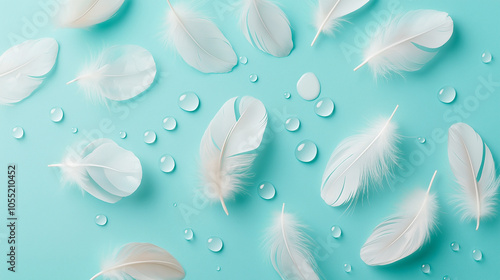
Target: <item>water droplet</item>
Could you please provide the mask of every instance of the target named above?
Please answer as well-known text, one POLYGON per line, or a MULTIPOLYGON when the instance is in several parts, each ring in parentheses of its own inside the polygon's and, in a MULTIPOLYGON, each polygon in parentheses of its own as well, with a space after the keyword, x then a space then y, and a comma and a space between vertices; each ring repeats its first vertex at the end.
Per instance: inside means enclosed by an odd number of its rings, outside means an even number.
POLYGON ((431 270, 431 269, 429 264, 423 264, 421 267, 422 272, 425 274, 429 274, 431 270))
POLYGON ((144 142, 147 144, 151 144, 155 143, 157 136, 155 132, 151 130, 149 130, 144 133, 144 142))
POLYGON ((249 62, 248 61, 247 57, 243 56, 240 56, 239 58, 239 62, 244 65, 245 65, 249 62))
POLYGON ((284 98, 287 99, 288 99, 292 96, 291 95, 289 92, 285 92, 284 94, 284 98))
POLYGON ((288 118, 285 123, 285 127, 288 131, 293 132, 298 130, 300 126, 300 120, 298 118, 294 117, 290 118, 288 118))
POLYGON ((446 274, 443 278, 443 280, 452 280, 450 279, 452 278, 447 275, 446 274))
POLYGON ((481 251, 477 249, 476 249, 472 251, 472 256, 475 261, 481 261, 483 256, 481 251))
POLYGON ((309 72, 304 74, 303 74, 297 83, 297 90, 299 94, 303 99, 308 100, 312 100, 316 99, 319 95, 320 91, 320 84, 318 79, 314 73, 309 72))
POLYGON ((51 109, 50 114, 50 119, 54 122, 59 122, 63 119, 64 113, 62 109, 58 107, 55 107, 51 109))
POLYGON ((194 233, 192 229, 190 228, 188 228, 184 230, 184 237, 187 241, 191 241, 193 239, 194 235, 194 233))
POLYGON ((106 225, 108 220, 106 216, 101 214, 95 217, 95 223, 100 226, 102 226, 106 225))
POLYGON ((457 252, 460 250, 460 247, 458 243, 456 242, 452 242, 450 245, 450 246, 452 250, 452 251, 457 252))
POLYGON ((173 207, 177 207, 177 203, 173 203, 173 207))
POLYGON ((276 193, 276 192, 275 188, 273 184, 269 182, 264 182, 260 184, 258 188, 258 192, 261 198, 268 200, 273 199, 276 193))
POLYGON ((417 139, 418 143, 423 144, 426 142, 426 138, 422 137, 418 137, 417 139))
POLYGON ((352 268, 352 267, 351 265, 346 263, 346 264, 343 265, 344 269, 344 271, 348 273, 351 272, 352 268))
POLYGON ((75 134, 78 132, 78 128, 74 127, 72 129, 71 127, 71 131, 74 135, 75 134))
POLYGON ((255 74, 251 74, 249 77, 250 82, 254 83, 257 82, 258 78, 259 77, 255 74))
POLYGON ((298 144, 295 151, 295 155, 298 160, 305 163, 313 161, 316 157, 317 153, 317 147, 315 143, 309 140, 304 140, 298 144))
POLYGON ((121 131, 119 132, 119 136, 121 139, 125 139, 127 137, 127 133, 123 131, 121 131))
POLYGON ((323 117, 330 117, 333 112, 335 107, 333 102, 330 98, 324 97, 326 98, 322 98, 316 102, 314 110, 317 115, 323 117))
POLYGON ((160 159, 160 168, 162 172, 168 173, 172 172, 175 168, 176 164, 174 158, 171 156, 167 154, 164 154, 160 159))
POLYGON ((490 63, 492 59, 492 54, 487 50, 486 50, 482 53, 481 58, 482 62, 486 64, 490 63))
POLYGON ((221 267, 219 266, 217 266, 216 269, 217 271, 221 271, 221 267))
POLYGON ((337 239, 341 237, 342 233, 342 231, 340 227, 341 226, 335 225, 333 227, 332 225, 331 231, 331 235, 335 238, 337 239))
POLYGON ((12 131, 12 135, 14 138, 19 139, 23 138, 24 134, 24 129, 21 127, 14 127, 12 131))
POLYGON ((177 122, 175 118, 171 117, 165 117, 163 121, 163 128, 168 131, 171 131, 175 129, 177 125, 177 122))
POLYGON ((207 243, 208 249, 212 251, 213 252, 218 252, 222 250, 223 246, 223 240, 218 237, 210 237, 209 239, 208 237, 207 243))
POLYGON ((446 86, 442 88, 441 88, 438 93, 438 98, 441 102, 446 103, 450 103, 454 101, 456 97, 456 89, 450 86, 446 86))
POLYGON ((199 97, 193 92, 186 92, 179 97, 178 104, 182 110, 189 112, 192 112, 198 109, 200 102, 199 97))

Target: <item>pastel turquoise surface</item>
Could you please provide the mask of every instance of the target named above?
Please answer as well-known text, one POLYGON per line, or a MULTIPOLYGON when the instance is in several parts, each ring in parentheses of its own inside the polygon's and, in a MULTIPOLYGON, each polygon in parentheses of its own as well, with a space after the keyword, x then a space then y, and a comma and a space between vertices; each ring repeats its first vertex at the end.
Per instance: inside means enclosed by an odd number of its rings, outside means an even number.
POLYGON ((18 260, 16 273, 8 272, 6 262, 6 175, 1 176, 0 205, 0 279, 88 279, 100 270, 101 263, 116 249, 129 242, 150 242, 168 250, 184 267, 187 279, 279 279, 262 244, 265 231, 282 205, 306 225, 314 244, 313 252, 325 279, 441 279, 447 274, 453 279, 495 279, 500 271, 500 221, 498 217, 481 223, 479 230, 475 231, 475 222, 463 222, 451 202, 456 185, 447 158, 447 130, 454 122, 466 122, 478 132, 489 146, 496 161, 500 160, 499 104, 500 100, 500 67, 495 55, 500 55, 499 17, 500 1, 376 0, 344 22, 334 38, 321 36, 314 47, 309 47, 316 31, 313 24, 314 1, 278 1, 291 22, 295 47, 288 58, 276 58, 262 53, 247 42, 237 24, 238 17, 232 0, 200 1, 197 6, 212 18, 232 44, 238 56, 248 56, 248 65, 237 65, 230 74, 203 74, 191 68, 171 49, 165 47, 162 33, 167 7, 166 1, 129 0, 112 20, 87 30, 59 29, 47 20, 47 0, 0 1, 0 53, 12 46, 12 39, 54 37, 61 44, 56 66, 40 88, 20 104, 0 108, 0 154, 2 175, 10 162, 18 165, 18 260), (199 143, 205 128, 223 103, 232 96, 252 95, 265 103, 270 119, 266 145, 254 171, 255 175, 245 193, 227 204, 230 213, 227 217, 218 203, 209 204, 196 195, 199 185, 199 143), (329 207, 320 197, 321 177, 330 154, 341 140, 365 128, 373 118, 387 118, 398 103, 400 107, 394 119, 402 136, 402 161, 394 182, 366 196, 350 209, 329 207), (454 35, 433 60, 419 72, 375 80, 367 67, 352 71, 362 60, 361 51, 373 29, 390 14, 424 8, 449 12, 455 23, 454 35), (142 162, 144 178, 137 192, 115 204, 104 203, 72 186, 65 187, 60 184, 58 171, 46 166, 60 161, 68 146, 87 137, 107 137, 136 154, 142 162), (416 188, 426 188, 435 169, 439 171, 433 189, 439 196, 439 224, 429 243, 417 253, 402 261, 385 267, 368 267, 359 257, 360 249, 376 225, 395 211, 401 200, 416 188), (105 47, 118 44, 137 44, 149 50, 157 61, 158 75, 151 89, 132 101, 112 104, 108 107, 90 102, 75 84, 66 85, 90 59, 105 47), (296 82, 304 72, 315 72, 321 83, 321 97, 330 97, 335 103, 335 113, 327 119, 314 114, 314 102, 305 101, 296 93, 296 82), (305 164, 295 159, 294 148, 305 138, 317 143, 319 154, 315 161, 305 164), (187 91, 195 91, 202 103, 196 112, 184 112, 177 104, 178 96, 187 91), (277 189, 277 197, 268 201, 259 198, 256 187, 263 181, 271 181, 277 189), (458 96, 452 104, 442 104, 437 98, 437 91, 446 84, 456 88, 458 96), (175 171, 168 175, 159 170, 159 159, 164 154, 172 154, 177 164, 175 171), (207 250, 207 239, 212 236, 222 237, 225 246, 219 254, 207 250), (300 118, 302 126, 294 133, 284 130, 284 121, 292 115, 300 118), (65 113, 63 121, 55 124, 48 118, 51 107, 62 107, 65 113), (178 122, 177 130, 167 131, 161 127, 165 116, 174 116, 178 122), (155 144, 148 145, 143 142, 143 132, 152 129, 159 135, 155 144), (17 140, 10 134, 15 125, 25 128, 25 138, 17 140), (108 215, 109 223, 102 228, 93 221, 98 213, 108 215), (487 48, 495 58, 489 65, 481 63, 481 54, 487 48), (335 240, 330 233, 332 225, 341 225, 342 237, 335 240), (184 228, 194 229, 195 239, 187 242, 183 237, 184 228), (474 249, 483 251, 483 260, 477 263, 471 256, 474 249), (421 264, 431 264, 431 275, 422 274, 421 264), (460 243, 459 253, 449 249, 452 241, 460 243), (250 84, 248 76, 253 73, 259 76, 258 82, 250 84), (350 273, 343 272, 344 263, 353 265, 350 273), (126 131, 129 137, 120 140, 119 131, 126 131), (418 144, 416 137, 426 137, 427 143, 418 144), (283 97, 286 90, 293 95, 289 100, 283 97), (80 130, 77 134, 70 133, 73 126, 80 130))

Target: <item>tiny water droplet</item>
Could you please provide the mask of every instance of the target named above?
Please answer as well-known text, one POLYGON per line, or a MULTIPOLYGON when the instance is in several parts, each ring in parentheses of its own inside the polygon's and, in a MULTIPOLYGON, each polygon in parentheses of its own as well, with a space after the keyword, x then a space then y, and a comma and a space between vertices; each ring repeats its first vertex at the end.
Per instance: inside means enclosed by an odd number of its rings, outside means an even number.
POLYGON ((24 134, 24 130, 23 128, 18 126, 19 127, 14 127, 12 131, 12 136, 17 139, 19 139, 23 138, 24 134))
POLYGON ((288 131, 292 132, 297 131, 300 127, 300 121, 298 118, 294 117, 290 118, 288 118, 285 122, 285 127, 288 131))
POLYGON ((177 122, 175 118, 171 117, 167 117, 163 119, 163 128, 168 131, 171 131, 175 129, 177 125, 177 122))
POLYGON ((155 143, 157 136, 155 132, 151 130, 149 130, 144 133, 144 142, 147 144, 151 144, 155 143))
POLYGON ((78 128, 74 127, 72 129, 71 127, 71 131, 74 135, 75 134, 78 132, 78 128))
POLYGON ((284 98, 287 99, 288 99, 292 96, 291 95, 289 92, 285 92, 284 94, 284 98))
POLYGON ((450 245, 450 246, 452 250, 452 251, 457 252, 460 250, 460 247, 458 243, 456 242, 452 242, 450 245))
POLYGON ((423 144, 426 142, 426 138, 422 137, 418 137, 417 139, 418 143, 423 144))
POLYGON ((213 252, 219 252, 222 250, 223 246, 223 240, 218 237, 210 237, 209 239, 208 237, 207 243, 208 249, 212 251, 213 252))
POLYGON ((184 236, 185 240, 190 241, 193 239, 194 235, 194 233, 192 229, 190 228, 188 228, 184 230, 184 236))
POLYGON ((186 92, 179 97, 178 103, 179 107, 185 111, 190 112, 192 112, 198 109, 200 102, 199 97, 193 92, 186 92))
POLYGON ((446 274, 443 278, 443 280, 452 280, 450 279, 452 278, 447 275, 446 274))
POLYGON ((217 271, 221 271, 221 267, 219 266, 217 266, 216 269, 217 271))
POLYGON ((250 82, 254 83, 257 82, 258 78, 259 77, 255 74, 251 74, 249 77, 250 82))
POLYGON ((101 214, 95 217, 95 223, 100 226, 102 226, 106 225, 108 220, 106 216, 101 214))
POLYGON ((331 231, 331 235, 335 238, 337 239, 341 237, 342 233, 342 231, 340 227, 341 226, 335 225, 333 227, 332 225, 331 231))
POLYGON ((472 256, 475 261, 481 261, 483 256, 481 251, 478 249, 476 249, 472 251, 472 256))
POLYGON ((260 184, 258 188, 258 192, 261 198, 268 200, 273 199, 276 193, 276 192, 275 188, 273 184, 269 182, 264 182, 260 184))
POLYGON ((302 98, 309 101, 312 100, 316 99, 319 95, 320 91, 320 84, 318 79, 314 73, 310 72, 303 74, 297 83, 297 91, 302 98))
POLYGON ((455 88, 454 88, 450 86, 446 86, 442 88, 441 88, 438 93, 438 98, 442 103, 446 103, 447 104, 453 102, 455 99, 457 94, 455 88))
POLYGON ((167 154, 164 154, 160 159, 160 168, 164 173, 168 173, 172 172, 175 168, 176 164, 174 158, 171 156, 167 154))
POLYGON ((243 56, 240 56, 239 58, 239 62, 244 65, 245 65, 249 62, 248 61, 247 57, 243 56))
POLYGON ((333 102, 330 98, 326 97, 325 97, 318 100, 315 105, 314 110, 317 115, 323 117, 330 117, 333 112, 335 107, 333 102))
POLYGON ((177 207, 177 203, 173 203, 173 207, 177 207))
POLYGON ((423 264, 421 267, 422 272, 425 274, 429 274, 431 270, 431 268, 429 264, 423 264))
POLYGON ((481 58, 482 62, 486 64, 490 63, 492 60, 492 54, 487 50, 486 50, 482 53, 481 58))
POLYGON ((121 131, 119 132, 119 136, 121 139, 125 139, 127 137, 127 133, 123 131, 121 131))
POLYGON ((352 268, 352 267, 351 265, 346 263, 346 264, 343 265, 344 269, 345 272, 347 273, 351 272, 352 268))
POLYGON ((316 157, 317 153, 317 147, 315 143, 309 140, 302 140, 297 146, 295 150, 295 155, 298 160, 305 163, 313 161, 316 157))
POLYGON ((62 109, 58 107, 55 107, 51 109, 50 114, 50 119, 54 122, 59 122, 63 119, 64 113, 62 109))

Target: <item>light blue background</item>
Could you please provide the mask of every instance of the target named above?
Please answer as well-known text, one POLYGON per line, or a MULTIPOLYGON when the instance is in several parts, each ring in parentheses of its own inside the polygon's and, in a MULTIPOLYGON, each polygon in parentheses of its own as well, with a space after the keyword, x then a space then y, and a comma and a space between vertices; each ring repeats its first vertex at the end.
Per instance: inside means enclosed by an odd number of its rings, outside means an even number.
MULTIPOLYGON (((498 60, 486 65, 480 61, 484 49, 500 55, 500 38, 498 33, 500 1, 375 0, 360 12, 348 18, 334 38, 321 36, 315 47, 308 46, 315 34, 312 1, 279 1, 291 22, 295 47, 290 56, 278 59, 262 53, 247 42, 237 25, 237 16, 228 0, 204 1, 198 6, 212 17, 232 44, 237 54, 247 56, 249 64, 236 66, 230 74, 208 75, 193 70, 162 43, 162 27, 167 8, 166 1, 129 0, 112 21, 86 30, 56 29, 52 23, 44 21, 44 4, 50 0, 0 1, 0 51, 8 49, 14 35, 27 39, 52 36, 61 44, 55 68, 40 88, 30 97, 18 105, 0 107, 0 157, 4 171, 8 163, 18 164, 18 273, 8 273, 5 261, 6 245, 4 219, 0 228, 0 279, 88 279, 100 269, 100 263, 117 248, 129 242, 151 242, 171 252, 185 268, 187 279, 280 279, 269 262, 267 251, 261 246, 265 228, 271 224, 274 213, 280 211, 282 203, 306 225, 315 245, 315 255, 325 279, 441 279, 445 274, 455 279, 492 279, 500 274, 500 222, 498 218, 483 222, 476 232, 474 222, 462 222, 450 202, 455 184, 447 159, 446 131, 453 122, 462 121, 472 125, 489 146, 496 160, 500 160, 499 101, 499 84, 488 91, 480 79, 500 81, 498 60), (227 204, 231 215, 226 217, 219 204, 207 205, 193 198, 199 183, 198 153, 199 141, 209 121, 228 98, 249 94, 263 101, 269 111, 269 141, 258 162, 253 181, 246 194, 227 204), (403 135, 403 171, 396 172, 398 179, 382 191, 372 192, 369 199, 344 213, 345 209, 328 207, 320 197, 321 176, 330 154, 341 140, 363 129, 372 118, 389 116, 397 103, 401 106, 394 119, 403 135), (435 9, 449 12, 455 23, 455 33, 443 49, 422 71, 375 81, 367 67, 355 72, 351 71, 362 59, 360 52, 365 36, 388 11, 401 12, 419 8, 435 9), (115 204, 106 204, 87 194, 83 196, 77 188, 60 186, 58 171, 47 168, 48 164, 59 162, 68 146, 96 131, 135 153, 143 164, 144 175, 142 185, 135 194, 115 204), (440 197, 439 228, 421 251, 401 262, 384 267, 369 267, 360 260, 359 250, 374 227, 395 210, 398 202, 416 188, 425 188, 435 168, 439 171, 433 189, 440 197), (133 101, 107 107, 90 103, 75 85, 66 85, 89 59, 104 47, 118 44, 137 44, 151 51, 157 63, 158 77, 150 90, 133 101), (336 105, 334 116, 322 119, 313 113, 314 102, 303 101, 296 92, 295 83, 301 75, 309 70, 317 74, 322 86, 321 97, 331 97, 336 105), (302 139, 312 139, 319 147, 318 159, 307 165, 294 158, 294 148, 302 139), (184 91, 195 91, 202 100, 197 112, 187 113, 178 108, 177 99, 184 91), (277 196, 271 201, 262 200, 257 193, 257 184, 268 180, 276 186, 277 196), (455 86, 458 98, 450 105, 438 102, 437 91, 444 85, 455 86), (165 175, 158 168, 159 156, 170 153, 178 163, 175 172, 165 175), (206 241, 212 234, 224 239, 224 250, 216 254, 207 250, 206 241), (298 116, 302 122, 301 129, 293 134, 283 129, 283 121, 290 116, 298 116), (52 123, 49 118, 50 109, 56 106, 64 108, 65 116, 61 123, 52 123), (171 132, 162 129, 162 118, 173 115, 178 121, 178 128, 171 132), (148 129, 156 130, 159 138, 154 145, 145 145, 141 135, 148 129), (26 135, 21 141, 10 136, 12 128, 19 125, 25 129, 26 135), (106 214, 110 220, 104 228, 94 224, 95 214, 106 214), (342 239, 334 240, 330 235, 330 227, 337 224, 343 229, 342 239), (183 229, 193 228, 196 238, 190 242, 183 240, 183 229), (470 253, 476 248, 482 250, 485 258, 480 262, 474 262, 470 253), (425 263, 431 264, 431 275, 423 275, 420 266, 425 263), (455 254, 449 246, 452 241, 458 242, 462 249, 455 254), (257 73, 260 79, 254 85, 247 80, 251 73, 257 73), (352 264, 352 272, 348 274, 343 271, 343 263, 352 264), (424 145, 415 142, 420 135, 428 139, 424 145), (122 130, 128 133, 127 139, 120 139, 117 133, 122 130), (282 96, 286 90, 293 94, 289 101, 282 96), (26 21, 37 24, 29 31, 26 21), (78 127, 78 134, 71 134, 71 127, 78 127)), ((6 176, 0 192, 0 218, 5 216, 6 176)))

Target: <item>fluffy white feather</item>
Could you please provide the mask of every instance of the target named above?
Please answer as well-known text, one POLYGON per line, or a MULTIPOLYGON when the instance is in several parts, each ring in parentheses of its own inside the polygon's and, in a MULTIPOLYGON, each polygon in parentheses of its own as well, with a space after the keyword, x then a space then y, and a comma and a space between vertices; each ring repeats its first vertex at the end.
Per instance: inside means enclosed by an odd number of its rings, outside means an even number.
POLYGON ((62 174, 62 181, 65 183, 71 183, 79 186, 88 193, 101 200, 110 203, 114 203, 118 201, 123 197, 129 196, 136 191, 140 184, 142 179, 142 167, 140 161, 133 153, 122 148, 110 139, 99 139, 90 143, 82 149, 79 147, 69 149, 62 162, 63 163, 49 165, 49 167, 60 167, 62 174))
POLYGON ((187 64, 200 71, 206 73, 223 73, 230 72, 237 62, 237 57, 231 45, 216 25, 212 21, 205 19, 191 7, 187 7, 185 3, 174 6, 167 0, 170 7, 167 17, 167 26, 165 34, 167 42, 172 43, 179 54, 187 64))
POLYGON ((451 18, 447 13, 433 10, 414 10, 394 19, 386 26, 380 29, 373 37, 364 55, 365 59, 354 71, 368 63, 375 75, 384 75, 390 72, 412 71, 416 71, 420 69, 430 60, 434 57, 440 47, 444 45, 449 39, 453 32, 453 22, 451 18))
POLYGON ((414 192, 402 205, 398 213, 377 226, 362 248, 360 254, 361 258, 366 264, 374 266, 379 265, 386 265, 402 259, 412 254, 423 246, 424 243, 430 238, 430 234, 436 223, 438 206, 436 195, 429 193, 437 172, 437 170, 432 178, 427 191, 421 189, 414 192))
POLYGON ((93 280, 102 275, 107 279, 118 280, 127 280, 131 279, 142 280, 177 280, 184 279, 185 273, 180 263, 169 253, 165 250, 150 243, 129 243, 122 247, 115 257, 104 265, 103 270, 92 277, 90 280, 93 280))
POLYGON ((77 0, 79 1, 71 0, 65 0, 62 4, 58 19, 60 27, 75 28, 80 28, 92 26, 108 20, 117 12, 124 2, 124 0, 77 0))
POLYGON ((44 38, 35 40, 28 40, 20 44, 11 47, 0 56, 0 104, 10 104, 19 102, 28 97, 43 81, 46 74, 52 69, 57 57, 58 51, 58 45, 55 39, 51 38, 44 38))
POLYGON ((316 11, 315 21, 315 25, 318 30, 311 44, 313 46, 321 33, 329 34, 333 34, 335 30, 340 24, 342 17, 351 13, 359 9, 365 5, 369 0, 319 0, 318 5, 316 11))
POLYGON ((293 215, 284 212, 285 203, 283 204, 282 211, 274 220, 272 225, 267 231, 265 237, 266 244, 270 251, 270 256, 273 267, 283 280, 313 280, 320 279, 318 275, 319 271, 315 260, 310 250, 311 242, 310 237, 304 233, 304 227, 293 215))
POLYGON ((105 50, 79 74, 77 78, 66 84, 77 82, 90 98, 102 101, 106 98, 112 100, 118 101, 127 100, 134 97, 148 89, 154 80, 157 72, 155 62, 150 52, 140 46, 132 45, 113 46, 105 50))
POLYGON ((321 190, 321 196, 326 203, 332 206, 340 206, 355 199, 360 193, 366 191, 369 182, 381 183, 382 179, 391 173, 391 169, 398 159, 398 150, 396 146, 400 138, 396 133, 396 126, 391 121, 398 107, 397 106, 389 119, 380 121, 364 133, 346 138, 336 148, 332 154, 323 174, 321 190))
POLYGON ((247 40, 256 47, 262 51, 277 57, 283 57, 288 56, 293 48, 292 34, 289 21, 284 13, 279 7, 269 0, 242 0, 243 7, 240 22, 240 26, 247 40))
POLYGON ((490 150, 473 128, 464 123, 456 123, 450 127, 449 131, 448 146, 448 153, 450 165, 453 172, 459 185, 457 200, 464 219, 476 219, 476 231, 479 227, 481 218, 489 217, 493 215, 497 204, 496 197, 500 181, 497 179, 495 165, 490 150))
POLYGON ((242 187, 243 180, 249 176, 249 172, 252 164, 257 155, 257 149, 260 147, 267 124, 268 115, 265 108, 261 101, 249 96, 245 96, 240 98, 234 97, 227 101, 213 118, 205 132, 202 138, 200 146, 200 154, 204 184, 204 192, 207 197, 216 201, 220 201, 225 212, 228 214, 227 208, 225 204, 225 200, 233 197, 242 187))

